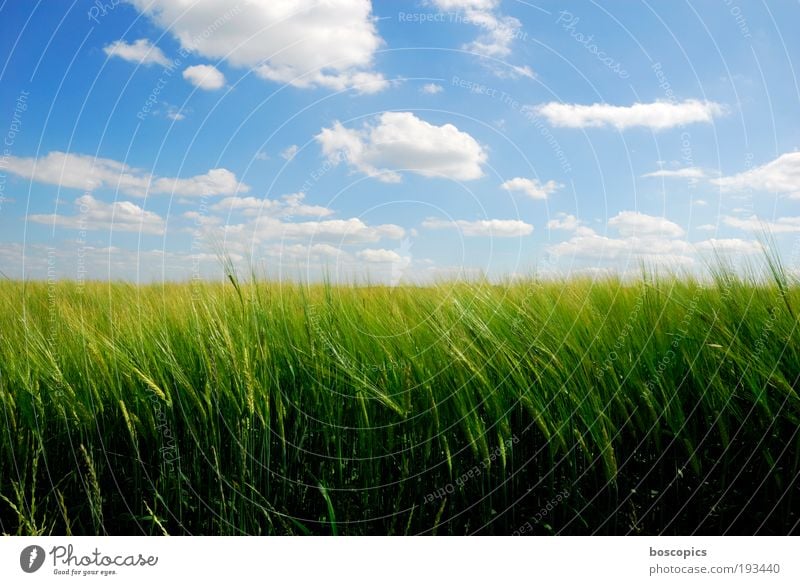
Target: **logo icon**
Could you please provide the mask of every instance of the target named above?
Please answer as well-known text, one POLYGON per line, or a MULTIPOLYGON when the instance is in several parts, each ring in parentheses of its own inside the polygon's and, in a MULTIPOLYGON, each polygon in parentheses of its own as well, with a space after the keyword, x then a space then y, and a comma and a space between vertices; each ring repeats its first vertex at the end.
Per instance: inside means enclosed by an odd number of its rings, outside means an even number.
POLYGON ((33 573, 40 569, 45 560, 45 552, 42 547, 35 545, 30 545, 23 549, 20 555, 20 565, 23 571, 27 573, 33 573))
POLYGON ((400 247, 394 251, 395 257, 391 262, 390 286, 394 287, 398 285, 407 271, 411 264, 412 260, 411 248, 413 244, 409 238, 404 238, 401 243, 400 247))

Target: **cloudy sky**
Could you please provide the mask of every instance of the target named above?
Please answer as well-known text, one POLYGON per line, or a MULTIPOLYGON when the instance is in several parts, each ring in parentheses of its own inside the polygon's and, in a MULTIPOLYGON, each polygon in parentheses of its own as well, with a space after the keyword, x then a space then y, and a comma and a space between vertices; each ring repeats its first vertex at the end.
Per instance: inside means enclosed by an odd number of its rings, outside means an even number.
POLYGON ((78 0, 73 3, 0 1, 0 271, 9 278, 167 280, 219 277, 221 253, 270 277, 364 279, 394 283, 486 274, 493 278, 530 274, 629 273, 644 264, 669 270, 699 272, 717 255, 744 265, 760 259, 759 233, 768 228, 787 265, 796 270, 800 261, 800 42, 794 26, 800 19, 798 2, 685 1, 537 2, 506 0, 240 0, 78 0))

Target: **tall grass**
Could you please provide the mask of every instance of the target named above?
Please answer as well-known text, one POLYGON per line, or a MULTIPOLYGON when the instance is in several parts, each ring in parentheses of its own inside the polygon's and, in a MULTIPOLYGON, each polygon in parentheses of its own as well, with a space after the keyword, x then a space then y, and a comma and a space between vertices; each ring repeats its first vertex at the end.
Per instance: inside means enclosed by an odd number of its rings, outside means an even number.
POLYGON ((427 287, 333 286, 240 281, 137 286, 122 283, 0 282, 0 531, 16 534, 417 534, 512 533, 526 526, 534 533, 796 533, 800 463, 799 332, 800 289, 776 265, 772 279, 764 281, 719 269, 711 282, 672 278, 542 281, 446 283, 427 287))

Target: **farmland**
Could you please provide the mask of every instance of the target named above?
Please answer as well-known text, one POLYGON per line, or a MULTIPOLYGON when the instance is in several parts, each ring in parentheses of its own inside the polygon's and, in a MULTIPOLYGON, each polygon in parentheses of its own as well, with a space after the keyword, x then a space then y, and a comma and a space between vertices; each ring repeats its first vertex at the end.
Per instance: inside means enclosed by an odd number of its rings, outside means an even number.
POLYGON ((775 260, 766 276, 744 276, 719 268, 709 280, 647 275, 637 279, 517 280, 500 284, 482 280, 399 287, 282 283, 233 277, 226 281, 141 285, 118 282, 0 282, 0 532, 12 534, 783 534, 798 532, 800 453, 800 331, 800 290, 775 260))

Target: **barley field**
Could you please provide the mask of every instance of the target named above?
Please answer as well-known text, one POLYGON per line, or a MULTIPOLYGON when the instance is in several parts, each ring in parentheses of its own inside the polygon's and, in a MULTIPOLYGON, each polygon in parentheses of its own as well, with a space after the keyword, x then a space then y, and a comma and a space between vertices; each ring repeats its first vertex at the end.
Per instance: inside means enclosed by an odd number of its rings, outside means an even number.
POLYGON ((709 280, 644 274, 639 278, 446 282, 428 286, 387 286, 281 283, 233 276, 223 281, 144 285, 115 282, 1 282, 0 292, 0 531, 7 534, 783 534, 798 532, 800 453, 800 331, 800 288, 772 258, 766 271, 748 276, 717 268, 709 280))

